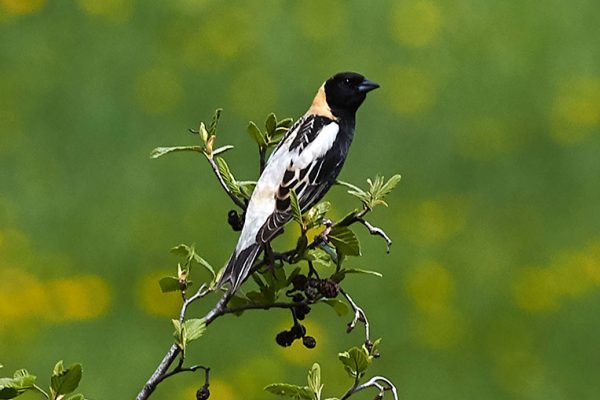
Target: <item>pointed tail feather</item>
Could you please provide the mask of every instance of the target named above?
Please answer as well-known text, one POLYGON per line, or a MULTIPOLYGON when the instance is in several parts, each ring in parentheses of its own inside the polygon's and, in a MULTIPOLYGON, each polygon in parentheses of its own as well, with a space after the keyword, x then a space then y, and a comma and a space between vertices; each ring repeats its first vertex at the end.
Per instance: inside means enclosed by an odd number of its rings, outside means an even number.
POLYGON ((247 277, 261 247, 261 244, 251 244, 250 246, 242 250, 238 253, 234 253, 229 260, 225 270, 216 287, 221 287, 228 282, 230 285, 229 292, 234 293, 238 289, 247 277))

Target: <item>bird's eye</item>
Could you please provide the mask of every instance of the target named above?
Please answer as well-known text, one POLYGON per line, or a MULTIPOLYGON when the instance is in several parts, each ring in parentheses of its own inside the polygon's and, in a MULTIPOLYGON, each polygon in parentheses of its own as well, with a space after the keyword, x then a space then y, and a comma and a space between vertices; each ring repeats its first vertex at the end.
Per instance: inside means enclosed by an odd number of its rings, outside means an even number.
POLYGON ((349 86, 351 82, 350 78, 346 78, 343 80, 344 84, 349 86))

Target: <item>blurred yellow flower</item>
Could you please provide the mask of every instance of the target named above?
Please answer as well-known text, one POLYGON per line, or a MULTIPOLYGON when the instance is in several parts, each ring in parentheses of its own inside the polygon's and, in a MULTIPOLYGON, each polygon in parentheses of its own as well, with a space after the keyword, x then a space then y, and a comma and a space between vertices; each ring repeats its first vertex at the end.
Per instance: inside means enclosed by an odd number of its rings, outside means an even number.
POLYGON ((52 280, 46 284, 46 288, 48 299, 48 316, 50 320, 57 321, 62 321, 83 320, 97 318, 105 314, 108 310, 111 300, 110 288, 105 280, 97 276, 90 276, 81 276, 52 280))
POLYGON ((89 15, 103 17, 112 22, 121 23, 128 21, 132 13, 134 6, 133 0, 77 0, 78 5, 82 11, 89 15))
POLYGON ((146 276, 141 278, 137 286, 137 297, 138 303, 142 310, 149 314, 174 318, 178 316, 182 301, 181 296, 179 292, 162 293, 158 282, 162 277, 171 275, 170 273, 158 271, 150 273, 146 276))
POLYGON ((182 84, 176 73, 169 69, 158 67, 145 70, 136 78, 134 85, 134 93, 138 104, 145 112, 158 114, 167 112, 175 108, 181 101, 184 92, 182 84))
POLYGON ((566 144, 579 142, 585 139, 595 130, 600 126, 600 78, 595 76, 578 76, 580 77, 571 78, 561 83, 553 103, 551 119, 552 123, 551 134, 558 142, 566 144))
POLYGON ((429 244, 445 240, 462 231, 466 225, 468 203, 466 198, 461 196, 445 195, 435 198, 427 199, 410 206, 412 212, 406 213, 406 217, 402 220, 401 224, 409 239, 418 244, 429 244))
POLYGON ((390 28, 393 38, 402 45, 415 48, 422 47, 429 45, 437 39, 442 25, 442 13, 440 8, 435 2, 426 0, 403 0, 395 4, 390 14, 390 28))
POLYGON ((596 240, 590 243, 579 251, 564 251, 559 254, 548 267, 530 267, 522 268, 517 274, 513 283, 513 299, 518 306, 525 310, 535 312, 556 311, 564 301, 582 296, 600 284, 600 241, 596 240))
POLYGON ((47 0, 0 0, 3 7, 8 13, 21 14, 26 14, 35 12, 39 10, 43 7, 47 0))

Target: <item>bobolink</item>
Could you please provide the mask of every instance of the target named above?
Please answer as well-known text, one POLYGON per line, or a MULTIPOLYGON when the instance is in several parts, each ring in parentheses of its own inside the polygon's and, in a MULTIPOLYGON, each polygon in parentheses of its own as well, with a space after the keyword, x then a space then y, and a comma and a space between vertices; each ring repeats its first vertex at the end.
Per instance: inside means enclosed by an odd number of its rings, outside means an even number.
POLYGON ((247 208, 243 228, 236 247, 219 282, 219 287, 229 282, 231 293, 235 292, 247 277, 258 253, 264 245, 275 237, 292 217, 292 211, 290 205, 290 190, 295 190, 301 211, 305 211, 317 203, 333 185, 343 165, 353 138, 356 112, 366 97, 366 93, 380 86, 357 73, 345 72, 336 74, 321 86, 306 114, 294 123, 270 157, 257 183, 247 208))

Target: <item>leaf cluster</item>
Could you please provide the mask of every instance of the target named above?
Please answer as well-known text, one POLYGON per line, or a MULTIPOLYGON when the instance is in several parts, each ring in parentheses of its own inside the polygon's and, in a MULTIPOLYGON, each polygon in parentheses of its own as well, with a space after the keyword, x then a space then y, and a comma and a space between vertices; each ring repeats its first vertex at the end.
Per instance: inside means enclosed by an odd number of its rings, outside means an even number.
POLYGON ((82 375, 82 369, 81 364, 73 364, 69 368, 65 368, 62 360, 56 363, 50 378, 50 385, 48 393, 36 385, 37 376, 31 374, 25 369, 18 370, 14 373, 12 378, 5 377, 0 379, 0 399, 12 399, 28 391, 35 391, 52 400, 86 400, 82 394, 71 394, 78 388, 82 375))
POLYGON ((388 205, 384 199, 397 185, 401 179, 401 175, 395 175, 386 181, 383 176, 377 176, 373 179, 369 178, 367 179, 368 189, 364 190, 352 184, 338 180, 337 183, 350 189, 348 193, 360 199, 366 209, 371 210, 378 205, 383 205, 387 207, 388 205))

